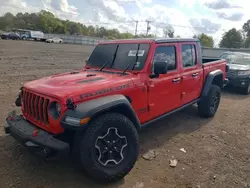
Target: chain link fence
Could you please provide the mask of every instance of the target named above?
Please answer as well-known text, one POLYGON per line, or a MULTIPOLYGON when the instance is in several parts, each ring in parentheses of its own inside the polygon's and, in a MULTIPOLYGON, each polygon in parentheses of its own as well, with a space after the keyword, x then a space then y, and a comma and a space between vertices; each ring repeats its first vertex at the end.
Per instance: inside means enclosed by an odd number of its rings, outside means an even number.
POLYGON ((93 46, 97 44, 98 42, 103 41, 106 39, 94 37, 90 37, 78 35, 74 35, 60 34, 44 34, 44 36, 46 39, 50 38, 57 37, 62 39, 64 43, 71 44, 87 45, 91 45, 93 46))
MULTIPOLYGON (((49 38, 58 37, 62 39, 64 43, 73 44, 85 45, 89 45, 93 46, 97 44, 99 42, 107 40, 108 39, 102 38, 92 37, 77 35, 58 34, 45 34, 45 38, 49 38)), ((241 48, 242 49, 226 48, 214 48, 202 47, 202 52, 204 57, 219 57, 223 52, 228 51, 232 51, 241 52, 250 53, 250 49, 249 48, 245 49, 241 48)))

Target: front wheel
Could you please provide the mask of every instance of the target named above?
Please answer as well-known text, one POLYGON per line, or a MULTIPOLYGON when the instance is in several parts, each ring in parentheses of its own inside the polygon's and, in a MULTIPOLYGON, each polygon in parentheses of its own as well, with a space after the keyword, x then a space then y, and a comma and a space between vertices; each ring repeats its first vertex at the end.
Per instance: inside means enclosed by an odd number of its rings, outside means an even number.
POLYGON ((139 151, 139 138, 138 133, 132 122, 126 117, 121 114, 115 113, 107 113, 103 115, 98 117, 92 121, 84 134, 80 134, 76 135, 75 142, 75 150, 74 154, 76 158, 77 165, 81 166, 86 175, 91 178, 99 182, 106 183, 117 181, 121 179, 129 173, 133 167, 138 157, 139 151))
POLYGON ((248 84, 247 87, 243 88, 242 89, 243 94, 248 95, 250 94, 250 84, 248 84))
POLYGON ((198 110, 199 114, 203 117, 210 117, 214 116, 217 111, 218 108, 220 103, 221 95, 221 90, 219 86, 215 85, 211 85, 210 89, 207 96, 202 97, 200 103, 199 101, 198 110))

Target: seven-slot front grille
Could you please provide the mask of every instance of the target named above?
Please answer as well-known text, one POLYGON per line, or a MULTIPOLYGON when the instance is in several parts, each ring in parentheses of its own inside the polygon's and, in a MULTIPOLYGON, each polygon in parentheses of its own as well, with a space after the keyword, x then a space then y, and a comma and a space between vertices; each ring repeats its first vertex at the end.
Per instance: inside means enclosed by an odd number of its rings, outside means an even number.
POLYGON ((51 101, 47 98, 43 97, 33 93, 26 90, 24 90, 22 95, 23 97, 23 106, 24 112, 28 119, 29 118, 30 118, 44 125, 48 125, 49 121, 48 120, 48 106, 50 102, 51 101))

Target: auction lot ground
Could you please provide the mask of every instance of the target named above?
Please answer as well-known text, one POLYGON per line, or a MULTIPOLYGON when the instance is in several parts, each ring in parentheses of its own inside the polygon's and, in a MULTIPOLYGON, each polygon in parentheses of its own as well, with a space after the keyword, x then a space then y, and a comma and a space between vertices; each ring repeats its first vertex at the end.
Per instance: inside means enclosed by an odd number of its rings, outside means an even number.
POLYGON ((0 127, 0 188, 14 187, 27 188, 80 188, 99 187, 146 188, 199 187, 203 188, 250 187, 250 102, 249 97, 228 91, 223 92, 222 100, 218 112, 214 118, 210 119, 203 119, 198 117, 196 107, 191 107, 179 112, 156 124, 143 130, 140 136, 141 155, 151 149, 156 151, 158 154, 155 159, 149 161, 144 159, 140 156, 134 168, 131 172, 124 180, 112 185, 102 186, 96 184, 83 176, 80 172, 76 172, 72 167, 70 160, 44 162, 35 157, 31 156, 10 137, 3 134, 2 125, 8 112, 14 108, 13 104, 19 88, 22 83, 48 75, 81 68, 85 59, 93 48, 88 46, 49 44, 37 42, 7 41, 0 40, 0 127), (176 159, 178 163, 174 169, 169 166, 169 159, 176 159), (185 149, 187 153, 180 152, 181 147, 185 149))

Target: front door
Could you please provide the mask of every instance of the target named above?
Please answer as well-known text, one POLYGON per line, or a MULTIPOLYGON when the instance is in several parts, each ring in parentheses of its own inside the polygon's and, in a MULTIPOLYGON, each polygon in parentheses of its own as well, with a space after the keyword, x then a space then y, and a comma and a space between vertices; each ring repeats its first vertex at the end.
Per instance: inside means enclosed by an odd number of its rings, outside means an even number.
POLYGON ((189 43, 185 44, 182 44, 181 47, 182 72, 181 74, 182 82, 182 95, 181 93, 182 99, 182 105, 184 105, 198 98, 199 98, 201 91, 202 88, 203 74, 202 62, 198 62, 199 57, 198 59, 197 48, 195 44, 196 43, 189 43))
POLYGON ((162 74, 157 78, 151 78, 148 85, 149 89, 148 102, 149 105, 150 119, 157 117, 166 113, 174 109, 179 107, 181 104, 181 78, 179 66, 178 61, 179 61, 176 55, 176 51, 177 47, 175 44, 169 44, 162 45, 157 45, 152 64, 152 73, 153 71, 153 63, 159 61, 168 63, 168 70, 166 74, 162 74))

